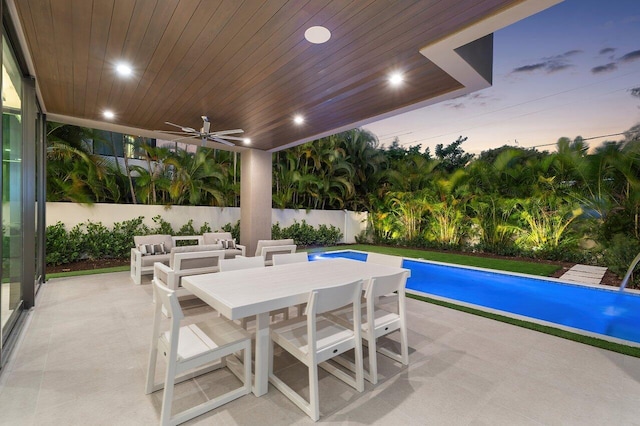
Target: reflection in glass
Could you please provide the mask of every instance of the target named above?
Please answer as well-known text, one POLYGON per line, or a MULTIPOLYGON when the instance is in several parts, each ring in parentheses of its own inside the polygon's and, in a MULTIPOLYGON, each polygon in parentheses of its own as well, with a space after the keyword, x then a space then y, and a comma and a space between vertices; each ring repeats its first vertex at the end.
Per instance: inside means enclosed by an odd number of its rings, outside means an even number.
POLYGON ((2 260, 2 278, 0 296, 0 319, 3 341, 8 337, 8 332, 18 315, 23 299, 21 288, 22 276, 22 184, 22 87, 20 71, 4 36, 3 35, 2 82, 2 260))

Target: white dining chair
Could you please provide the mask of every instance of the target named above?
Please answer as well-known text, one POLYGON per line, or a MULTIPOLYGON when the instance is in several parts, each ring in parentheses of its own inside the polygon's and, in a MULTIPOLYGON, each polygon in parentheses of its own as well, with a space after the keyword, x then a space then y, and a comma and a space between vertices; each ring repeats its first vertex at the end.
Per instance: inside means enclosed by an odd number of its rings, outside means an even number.
MULTIPOLYGON (((401 268, 403 263, 404 258, 400 256, 382 254, 378 253, 374 253, 370 252, 367 256, 366 262, 389 266, 401 268)), ((380 296, 376 303, 377 304, 389 304, 387 305, 397 304, 397 295, 393 293, 380 296)))
POLYGON ((403 257, 370 252, 366 254, 367 256, 366 262, 370 262, 372 263, 401 268, 403 261, 403 257))
POLYGON ((362 280, 351 283, 314 290, 310 293, 305 317, 300 317, 274 325, 270 330, 269 361, 269 375, 270 383, 279 390, 315 421, 319 420, 318 365, 360 392, 364 390, 362 347, 360 318, 356 316, 351 327, 345 327, 320 314, 349 305, 356 311, 360 311, 361 304, 362 280), (277 344, 307 366, 309 378, 309 402, 274 374, 273 365, 274 344, 277 344), (355 378, 325 361, 352 349, 355 353, 355 378))
POLYGON ((153 287, 155 298, 155 311, 145 390, 148 394, 164 388, 160 420, 162 425, 177 425, 218 407, 251 392, 251 337, 247 332, 233 322, 222 317, 212 317, 204 322, 182 326, 179 325, 184 316, 179 304, 176 292, 170 289, 157 278, 153 278, 153 287), (241 387, 172 416, 171 409, 175 384, 226 365, 225 357, 239 351, 244 351, 244 376, 239 378, 243 383, 241 387), (155 383, 155 375, 158 352, 167 362, 165 378, 163 383, 155 383), (161 331, 161 324, 163 316, 161 312, 163 306, 170 312, 170 326, 168 331, 161 331), (206 365, 206 367, 196 372, 189 371, 206 365), (181 374, 188 370, 189 374, 181 374), (216 361, 221 361, 217 364, 212 364, 216 361))
MULTIPOLYGON (((263 256, 246 257, 236 256, 235 258, 229 259, 221 259, 219 265, 221 273, 225 272, 245 269, 260 268, 266 268, 264 258, 263 256)), ((270 317, 273 319, 276 315, 282 314, 285 321, 289 318, 289 312, 288 307, 270 312, 270 317)), ((241 318, 241 326, 246 330, 248 320, 252 319, 253 317, 241 318)))
POLYGON ((241 256, 236 256, 235 258, 225 259, 221 259, 219 263, 220 272, 225 272, 229 271, 261 267, 265 267, 264 257, 262 256, 247 257, 241 256))
POLYGON ((307 262, 309 261, 308 257, 308 253, 304 252, 296 252, 294 253, 278 254, 274 254, 272 258, 273 266, 295 263, 307 262))
MULTIPOLYGON (((297 253, 278 254, 274 254, 272 260, 274 266, 286 264, 299 263, 309 262, 308 255, 306 252, 295 252, 297 253)), ((302 315, 306 304, 300 304, 296 306, 297 313, 298 317, 302 315)))
MULTIPOLYGON (((365 291, 365 298, 366 304, 365 309, 361 310, 360 320, 362 328, 362 336, 368 348, 369 367, 365 374, 365 378, 373 384, 377 384, 378 380, 377 359, 378 352, 404 365, 408 365, 408 350, 405 289, 408 272, 402 272, 392 275, 376 277, 371 279, 365 291), (400 334, 400 353, 395 353, 386 348, 377 348, 377 339, 398 330, 400 334), (391 312, 387 309, 377 305, 376 301, 381 295, 397 292, 398 313, 391 312)), ((341 309, 331 313, 330 318, 346 326, 353 324, 358 315, 354 316, 352 312, 359 312, 349 309, 341 309)), ((337 362, 351 369, 356 368, 353 364, 343 358, 338 358, 337 362)))

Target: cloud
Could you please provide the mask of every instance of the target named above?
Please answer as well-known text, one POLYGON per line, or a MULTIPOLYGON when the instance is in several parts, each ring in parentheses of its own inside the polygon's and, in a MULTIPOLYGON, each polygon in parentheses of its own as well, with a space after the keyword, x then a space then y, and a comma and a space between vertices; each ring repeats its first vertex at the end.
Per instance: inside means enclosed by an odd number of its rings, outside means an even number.
POLYGON ((486 100, 491 99, 495 100, 495 98, 491 97, 479 92, 474 92, 474 93, 462 95, 454 98, 449 102, 444 103, 444 107, 455 109, 457 110, 466 108, 467 105, 471 104, 479 106, 484 106, 487 104, 486 100))
POLYGON ((604 55, 614 53, 616 49, 617 48, 607 47, 602 49, 599 52, 600 55, 604 55))
POLYGON ((574 56, 583 53, 583 51, 578 49, 574 49, 563 53, 549 57, 542 58, 540 62, 525 65, 513 69, 511 73, 528 73, 540 70, 544 71, 549 74, 565 70, 574 66, 569 59, 574 56))
POLYGON ((631 62, 640 59, 640 50, 635 50, 624 55, 618 60, 621 62, 631 62))
POLYGON ((535 64, 527 65, 519 67, 518 67, 512 70, 512 73, 529 72, 535 71, 540 69, 544 69, 546 65, 545 63, 539 63, 535 64))
POLYGON ((590 70, 592 74, 597 74, 615 71, 617 68, 616 62, 612 62, 607 64, 599 66, 594 67, 590 70))

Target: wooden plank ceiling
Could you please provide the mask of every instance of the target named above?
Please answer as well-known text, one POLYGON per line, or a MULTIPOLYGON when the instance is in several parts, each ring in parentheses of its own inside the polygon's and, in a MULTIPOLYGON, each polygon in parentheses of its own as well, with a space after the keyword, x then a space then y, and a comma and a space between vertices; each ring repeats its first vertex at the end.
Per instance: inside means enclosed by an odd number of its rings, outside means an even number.
POLYGON ((273 149, 438 96, 459 88, 460 84, 418 52, 422 47, 509 7, 520 0, 353 0, 221 0, 21 0, 15 2, 34 65, 46 112, 104 122, 102 112, 108 108, 116 113, 114 123, 147 130, 172 130, 163 123, 169 121, 198 129, 202 125, 200 115, 210 116, 212 130, 243 128, 255 149, 273 149), (331 30, 332 38, 325 44, 315 45, 304 40, 305 29, 321 24, 331 30), (404 71, 406 83, 402 88, 391 88, 386 78, 392 70, 404 71), (135 74, 127 78, 117 77, 114 66, 121 61, 130 62, 135 74), (293 125, 292 116, 303 114, 306 122, 301 126, 293 125))

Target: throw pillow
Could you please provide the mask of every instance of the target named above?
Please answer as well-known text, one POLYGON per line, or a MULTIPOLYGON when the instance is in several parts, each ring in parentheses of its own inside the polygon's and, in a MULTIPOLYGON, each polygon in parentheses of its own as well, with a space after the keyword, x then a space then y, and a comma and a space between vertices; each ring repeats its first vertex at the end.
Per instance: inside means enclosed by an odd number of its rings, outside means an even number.
POLYGON ((153 245, 149 244, 142 244, 138 246, 138 250, 140 251, 142 256, 150 255, 153 254, 153 245))
POLYGON ((153 250, 152 254, 158 255, 159 254, 166 254, 165 245, 164 243, 159 243, 161 244, 157 244, 153 245, 153 250))
POLYGON ((219 241, 222 245, 223 249, 236 249, 235 240, 235 239, 231 240, 219 240, 219 241))

